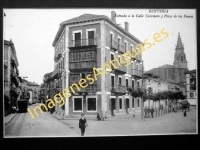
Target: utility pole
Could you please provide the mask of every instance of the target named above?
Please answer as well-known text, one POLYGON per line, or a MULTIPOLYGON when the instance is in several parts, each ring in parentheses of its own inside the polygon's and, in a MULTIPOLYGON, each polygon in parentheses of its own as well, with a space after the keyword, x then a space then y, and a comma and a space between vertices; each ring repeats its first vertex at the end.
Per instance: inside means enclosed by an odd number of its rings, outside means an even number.
MULTIPOLYGON (((143 95, 145 94, 143 93, 141 97, 141 120, 143 120, 144 117, 144 101, 143 101, 143 95)), ((141 85, 141 88, 143 90, 143 60, 142 60, 142 85, 141 85)), ((143 92, 145 92, 143 91, 143 92)))

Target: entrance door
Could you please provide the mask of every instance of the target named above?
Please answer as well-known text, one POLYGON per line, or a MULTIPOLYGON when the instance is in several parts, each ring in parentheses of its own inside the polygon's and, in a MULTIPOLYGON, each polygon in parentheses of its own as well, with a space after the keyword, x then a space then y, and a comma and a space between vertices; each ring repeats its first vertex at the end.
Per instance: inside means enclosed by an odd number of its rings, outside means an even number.
POLYGON ((115 115, 114 111, 115 109, 115 105, 116 99, 115 98, 111 98, 111 113, 114 117, 115 115))

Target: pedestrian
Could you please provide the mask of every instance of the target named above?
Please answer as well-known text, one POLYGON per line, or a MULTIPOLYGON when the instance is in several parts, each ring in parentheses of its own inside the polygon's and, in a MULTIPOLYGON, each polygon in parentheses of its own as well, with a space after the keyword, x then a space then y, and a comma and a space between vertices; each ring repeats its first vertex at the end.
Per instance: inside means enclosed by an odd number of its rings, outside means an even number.
POLYGON ((103 112, 101 110, 101 115, 100 118, 101 116, 101 120, 104 120, 103 112))
POLYGON ((186 107, 183 112, 184 117, 186 117, 186 107))
POLYGON ((84 114, 81 114, 81 118, 79 120, 79 127, 81 130, 81 136, 84 136, 85 130, 85 129, 88 125, 86 119, 84 118, 84 114))
POLYGON ((135 111, 133 111, 133 116, 135 119, 135 111))
POLYGON ((16 112, 16 107, 14 106, 12 106, 12 110, 15 115, 16 112))
POLYGON ((107 119, 107 110, 105 114, 105 119, 107 119))
POLYGON ((101 118, 98 112, 97 114, 97 120, 101 120, 101 118))
POLYGON ((147 115, 147 111, 148 111, 146 106, 144 109, 145 117, 147 115))
POLYGON ((151 112, 151 115, 153 119, 153 117, 154 109, 152 105, 150 112, 151 112))

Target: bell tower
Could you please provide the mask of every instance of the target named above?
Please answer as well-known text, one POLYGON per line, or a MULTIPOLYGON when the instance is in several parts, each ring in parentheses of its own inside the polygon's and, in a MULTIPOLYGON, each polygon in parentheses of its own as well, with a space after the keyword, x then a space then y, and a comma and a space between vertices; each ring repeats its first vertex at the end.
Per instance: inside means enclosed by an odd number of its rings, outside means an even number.
POLYGON ((180 33, 178 33, 178 37, 177 44, 175 49, 174 60, 173 65, 178 68, 187 68, 187 63, 186 56, 184 51, 184 47, 181 40, 180 33))

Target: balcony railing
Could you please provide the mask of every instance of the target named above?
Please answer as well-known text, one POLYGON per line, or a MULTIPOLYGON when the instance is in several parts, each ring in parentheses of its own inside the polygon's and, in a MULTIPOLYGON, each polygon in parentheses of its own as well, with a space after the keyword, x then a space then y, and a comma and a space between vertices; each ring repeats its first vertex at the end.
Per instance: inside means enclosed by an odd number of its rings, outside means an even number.
POLYGON ((123 45, 118 45, 118 52, 122 54, 125 53, 125 50, 123 45))
POLYGON ((116 51, 118 47, 117 48, 118 43, 117 42, 112 40, 113 41, 109 41, 109 45, 110 49, 114 50, 115 51, 116 51))
POLYGON ((138 78, 142 78, 142 72, 143 71, 139 70, 132 69, 132 74, 130 74, 134 77, 138 78))
POLYGON ((58 68, 56 68, 53 72, 51 77, 55 79, 57 79, 61 77, 63 72, 64 72, 64 69, 58 68))
POLYGON ((116 85, 111 85, 111 90, 110 88, 111 93, 118 93, 124 95, 122 94, 126 94, 127 90, 127 87, 125 86, 123 86, 119 84, 118 85, 114 84, 116 85))
POLYGON ((97 46, 98 44, 97 39, 93 38, 89 39, 87 39, 73 40, 71 41, 69 47, 74 47, 89 46, 97 46))
POLYGON ((112 72, 119 75, 126 74, 127 70, 127 67, 123 64, 120 65, 122 66, 117 66, 119 65, 115 62, 114 61, 114 65, 119 68, 114 68, 111 64, 112 72))
MULTIPOLYGON (((85 88, 83 88, 79 86, 79 90, 80 89, 79 91, 74 85, 73 89, 75 93, 83 93, 87 92, 85 93, 92 92, 96 92, 97 90, 97 85, 95 84, 87 84, 89 85, 85 88)), ((84 86, 83 84, 82 86, 84 86)))
POLYGON ((59 52, 55 55, 54 60, 56 63, 61 57, 62 59, 62 54, 59 52))
POLYGON ((96 63, 97 65, 96 61, 86 61, 82 62, 70 62, 69 67, 70 70, 81 69, 89 69, 97 66, 96 63))

